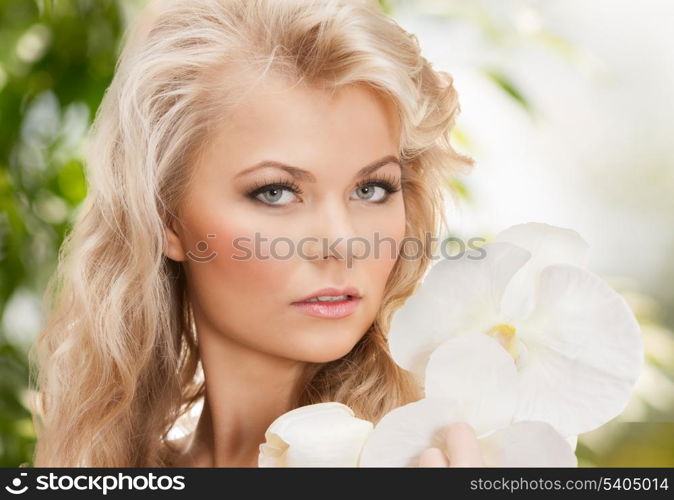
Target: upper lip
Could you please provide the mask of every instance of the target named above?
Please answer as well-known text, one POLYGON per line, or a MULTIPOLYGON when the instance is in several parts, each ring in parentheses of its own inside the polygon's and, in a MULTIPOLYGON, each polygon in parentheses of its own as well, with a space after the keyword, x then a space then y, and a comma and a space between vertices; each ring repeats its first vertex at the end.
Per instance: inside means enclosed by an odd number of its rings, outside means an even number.
POLYGON ((330 287, 321 289, 314 292, 313 293, 298 300, 295 302, 302 302, 315 297, 322 296, 334 296, 349 295, 356 298, 360 298, 360 294, 357 288, 350 286, 341 289, 330 287))

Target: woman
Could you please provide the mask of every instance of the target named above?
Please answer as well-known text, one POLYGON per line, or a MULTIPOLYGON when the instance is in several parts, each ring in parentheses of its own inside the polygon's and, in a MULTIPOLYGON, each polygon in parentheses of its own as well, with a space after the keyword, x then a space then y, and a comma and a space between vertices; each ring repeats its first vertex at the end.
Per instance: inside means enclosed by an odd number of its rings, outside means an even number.
MULTIPOLYGON (((182 0, 151 2, 128 34, 113 80, 96 115, 86 153, 89 194, 63 249, 57 272, 50 286, 50 316, 35 345, 39 402, 34 411, 38 434, 35 466, 255 466, 266 428, 277 416, 300 405, 335 400, 349 405, 361 417, 375 421, 393 408, 420 398, 418 385, 388 355, 386 334, 392 313, 411 295, 430 263, 428 234, 436 234, 442 222, 445 177, 473 163, 453 150, 447 136, 460 109, 450 75, 436 71, 420 54, 417 40, 366 0, 182 0), (167 438, 172 426, 202 398, 204 405, 195 431, 176 443, 167 438), (415 258, 404 258, 403 239, 413 239, 424 247, 415 258)), ((447 427, 448 448, 426 450, 419 465, 481 465, 471 428, 460 424, 447 427)))

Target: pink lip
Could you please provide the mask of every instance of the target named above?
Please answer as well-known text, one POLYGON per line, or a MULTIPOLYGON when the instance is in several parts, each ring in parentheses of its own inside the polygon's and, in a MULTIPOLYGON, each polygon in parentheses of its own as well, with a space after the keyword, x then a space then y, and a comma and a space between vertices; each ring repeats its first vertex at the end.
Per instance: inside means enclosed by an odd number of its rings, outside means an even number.
POLYGON ((324 288, 316 291, 311 294, 300 299, 294 303, 302 302, 315 297, 320 296, 332 296, 349 295, 356 298, 360 298, 360 294, 357 288, 350 286, 342 289, 338 289, 333 287, 324 288))
POLYGON ((351 299, 333 302, 296 302, 291 305, 296 307, 301 311, 309 315, 322 318, 336 319, 344 317, 353 313, 361 299, 359 298, 349 298, 351 299))
POLYGON ((291 304, 306 314, 317 317, 329 319, 338 319, 352 314, 357 307, 360 301, 360 295, 357 289, 353 287, 348 287, 341 290, 334 288, 324 288, 291 304), (349 299, 332 302, 306 302, 307 299, 319 296, 339 296, 341 295, 349 295, 349 299))

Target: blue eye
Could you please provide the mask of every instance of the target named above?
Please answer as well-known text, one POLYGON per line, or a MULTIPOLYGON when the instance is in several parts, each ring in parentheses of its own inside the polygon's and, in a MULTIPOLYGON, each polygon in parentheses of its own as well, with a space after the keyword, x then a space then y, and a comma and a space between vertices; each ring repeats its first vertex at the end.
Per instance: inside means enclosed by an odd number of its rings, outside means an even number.
POLYGON ((388 192, 382 187, 378 185, 371 184, 367 185, 363 185, 358 187, 355 191, 359 199, 368 201, 379 202, 386 198, 388 196, 388 192))
MULTIPOLYGON (((288 205, 299 200, 299 196, 303 193, 296 183, 280 180, 276 182, 266 182, 255 187, 247 193, 247 197, 256 202, 269 206, 279 207, 288 205)), ((375 203, 384 203, 389 199, 391 194, 401 190, 400 182, 392 178, 372 178, 359 182, 350 199, 375 203)))
POLYGON ((283 206, 293 202, 297 199, 297 195, 301 193, 300 187, 293 183, 288 183, 284 181, 278 181, 280 182, 266 183, 255 188, 246 195, 253 200, 271 206, 283 206))
POLYGON ((368 201, 375 203, 384 203, 389 199, 391 194, 401 190, 400 182, 391 177, 374 177, 360 182, 355 190, 356 198, 351 198, 354 199, 368 201))
POLYGON ((259 193, 255 198, 266 203, 277 205, 283 205, 291 201, 295 198, 294 193, 287 189, 279 187, 273 187, 259 193), (285 196, 284 193, 288 193, 285 196))

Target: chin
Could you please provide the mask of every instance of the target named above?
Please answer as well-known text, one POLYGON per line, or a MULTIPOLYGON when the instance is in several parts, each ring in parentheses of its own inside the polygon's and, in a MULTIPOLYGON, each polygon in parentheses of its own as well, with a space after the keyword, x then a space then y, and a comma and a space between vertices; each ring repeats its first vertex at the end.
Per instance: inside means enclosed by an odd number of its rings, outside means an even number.
POLYGON ((334 335, 329 338, 314 335, 313 338, 306 339, 302 342, 296 343, 291 354, 292 358, 301 361, 315 363, 325 363, 337 360, 343 357, 349 353, 363 336, 362 333, 358 335, 334 335))

